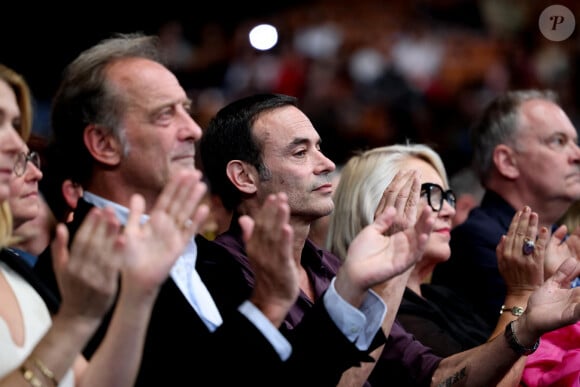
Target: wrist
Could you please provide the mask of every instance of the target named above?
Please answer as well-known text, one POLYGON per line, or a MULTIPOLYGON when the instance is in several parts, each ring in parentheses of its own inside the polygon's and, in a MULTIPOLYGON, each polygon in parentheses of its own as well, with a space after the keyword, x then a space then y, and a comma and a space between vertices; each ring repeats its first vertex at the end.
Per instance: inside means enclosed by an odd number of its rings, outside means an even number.
POLYGON ((520 356, 526 356, 531 354, 535 352, 539 345, 540 341, 539 337, 531 346, 524 345, 518 338, 516 334, 515 328, 515 324, 517 320, 515 320, 508 323, 504 332, 504 336, 510 348, 520 356))
POLYGON ((508 312, 510 313, 514 316, 518 317, 522 315, 525 309, 524 308, 519 306, 515 306, 509 307, 505 305, 502 305, 502 306, 499 313, 501 316, 504 312, 508 312))

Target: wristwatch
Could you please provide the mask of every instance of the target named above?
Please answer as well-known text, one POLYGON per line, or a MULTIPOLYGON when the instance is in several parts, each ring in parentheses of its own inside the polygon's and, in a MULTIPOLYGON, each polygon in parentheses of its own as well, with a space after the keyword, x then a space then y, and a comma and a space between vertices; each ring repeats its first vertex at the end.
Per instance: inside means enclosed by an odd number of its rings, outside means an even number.
POLYGON ((540 343, 540 339, 537 340, 532 347, 526 347, 521 344, 518 340, 516 336, 514 331, 513 326, 514 321, 511 321, 506 327, 504 334, 507 342, 511 349, 515 351, 518 355, 522 356, 526 356, 534 353, 537 349, 540 343))
POLYGON ((524 308, 518 306, 508 307, 507 307, 504 305, 503 304, 500 310, 500 315, 504 313, 502 312, 511 312, 511 314, 517 317, 521 316, 523 314, 524 310, 524 308))

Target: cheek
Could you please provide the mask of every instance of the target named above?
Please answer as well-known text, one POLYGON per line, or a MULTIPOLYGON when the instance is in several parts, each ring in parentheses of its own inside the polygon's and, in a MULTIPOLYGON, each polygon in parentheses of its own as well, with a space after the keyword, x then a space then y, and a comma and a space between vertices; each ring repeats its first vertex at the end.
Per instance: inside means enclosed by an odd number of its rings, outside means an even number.
POLYGON ((440 235, 436 233, 432 233, 429 239, 426 249, 425 256, 427 256, 431 259, 441 262, 445 261, 449 258, 450 254, 449 239, 440 235))

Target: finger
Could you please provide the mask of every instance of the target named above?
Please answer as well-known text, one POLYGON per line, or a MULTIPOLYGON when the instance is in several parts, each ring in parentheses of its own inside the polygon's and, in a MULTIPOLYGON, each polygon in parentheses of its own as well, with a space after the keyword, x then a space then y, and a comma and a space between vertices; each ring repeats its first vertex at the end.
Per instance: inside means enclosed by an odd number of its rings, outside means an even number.
POLYGON ((502 261, 503 263, 504 250, 507 237, 506 235, 502 235, 496 247, 496 255, 498 259, 498 264, 500 264, 500 266, 502 261))
MULTIPOLYGON (((554 231, 552 235, 559 240, 560 243, 564 241, 567 236, 568 231, 566 225, 561 225, 554 231)), ((580 236, 580 227, 574 230, 572 234, 580 236)))
POLYGON ((244 242, 247 243, 250 239, 253 232, 254 227, 254 223, 253 219, 249 216, 248 215, 244 215, 239 217, 239 223, 242 230, 242 234, 244 242))
POLYGON ((96 235, 99 229, 99 221, 102 216, 103 209, 94 207, 85 218, 81 224, 78 230, 75 234, 70 248, 70 255, 73 259, 74 262, 74 257, 80 256, 84 256, 84 250, 87 243, 90 239, 96 235))
POLYGON ((437 213, 432 210, 429 206, 425 206, 422 211, 415 225, 415 229, 419 232, 417 233, 430 235, 433 229, 437 215, 437 213))
POLYGON ((55 273, 58 273, 65 268, 68 262, 69 258, 68 241, 69 237, 69 233, 67 227, 63 223, 59 223, 56 227, 55 237, 51 244, 51 251, 54 258, 53 262, 55 273))
POLYGON ((209 206, 202 202, 207 192, 207 185, 199 179, 194 179, 189 187, 184 187, 185 195, 181 202, 176 221, 179 224, 188 225, 182 229, 188 236, 192 236, 197 233, 206 219, 209 212, 209 206))
POLYGON ((196 197, 201 192, 205 193, 204 191, 196 190, 198 183, 204 185, 206 184, 200 182, 201 174, 197 171, 188 171, 179 175, 176 179, 172 181, 172 186, 170 190, 167 194, 169 198, 169 204, 165 209, 166 213, 173 219, 175 223, 181 227, 189 224, 188 220, 190 219, 193 209, 203 195, 196 197))
POLYGON ((531 210, 529 206, 525 206, 522 211, 517 225, 514 242, 514 253, 518 247, 522 247, 526 238, 528 238, 533 241, 535 241, 535 236, 531 237, 528 234, 529 225, 531 210))
POLYGON ((382 235, 387 231, 393 222, 394 218, 396 214, 396 210, 393 206, 389 206, 381 213, 374 219, 373 226, 377 228, 377 229, 382 235))
POLYGON ((130 233, 138 229, 141 223, 141 219, 145 210, 145 205, 146 205, 144 197, 140 194, 136 193, 131 196, 129 206, 129 213, 127 221, 125 226, 124 233, 130 233))
POLYGON ((565 288, 569 288, 572 280, 580 275, 580 261, 572 257, 570 257, 563 262, 551 278, 552 280, 557 282, 561 287, 565 288))
POLYGON ((384 190, 376 210, 375 213, 375 218, 387 208, 391 206, 396 207, 396 201, 398 193, 404 185, 403 177, 411 172, 407 170, 408 171, 398 171, 391 181, 384 190))
POLYGON ((418 203, 420 199, 421 184, 419 176, 419 172, 415 171, 414 176, 411 181, 411 186, 407 202, 407 210, 411 212, 416 212, 418 207, 418 203))
POLYGON ((511 222, 506 235, 506 240, 504 246, 503 255, 507 254, 512 257, 513 253, 516 242, 515 240, 516 236, 516 232, 518 228, 521 216, 522 216, 522 210, 518 210, 514 215, 511 222))
POLYGON ((394 193, 394 200, 395 198, 394 206, 398 211, 400 213, 404 213, 407 208, 409 196, 413 185, 413 182, 417 175, 415 170, 407 170, 402 176, 401 180, 396 187, 396 191, 394 193))

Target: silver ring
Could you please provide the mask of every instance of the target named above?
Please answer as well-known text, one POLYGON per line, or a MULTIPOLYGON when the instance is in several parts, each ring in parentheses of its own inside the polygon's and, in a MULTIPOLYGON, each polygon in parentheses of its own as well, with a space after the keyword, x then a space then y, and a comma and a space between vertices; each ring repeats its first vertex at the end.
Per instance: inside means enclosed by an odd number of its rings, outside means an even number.
POLYGON ((183 229, 188 229, 193 223, 191 219, 187 219, 184 223, 183 225, 183 229))
POLYGON ((534 253, 535 247, 535 242, 528 238, 525 238, 524 241, 522 251, 525 256, 531 255, 534 253))

